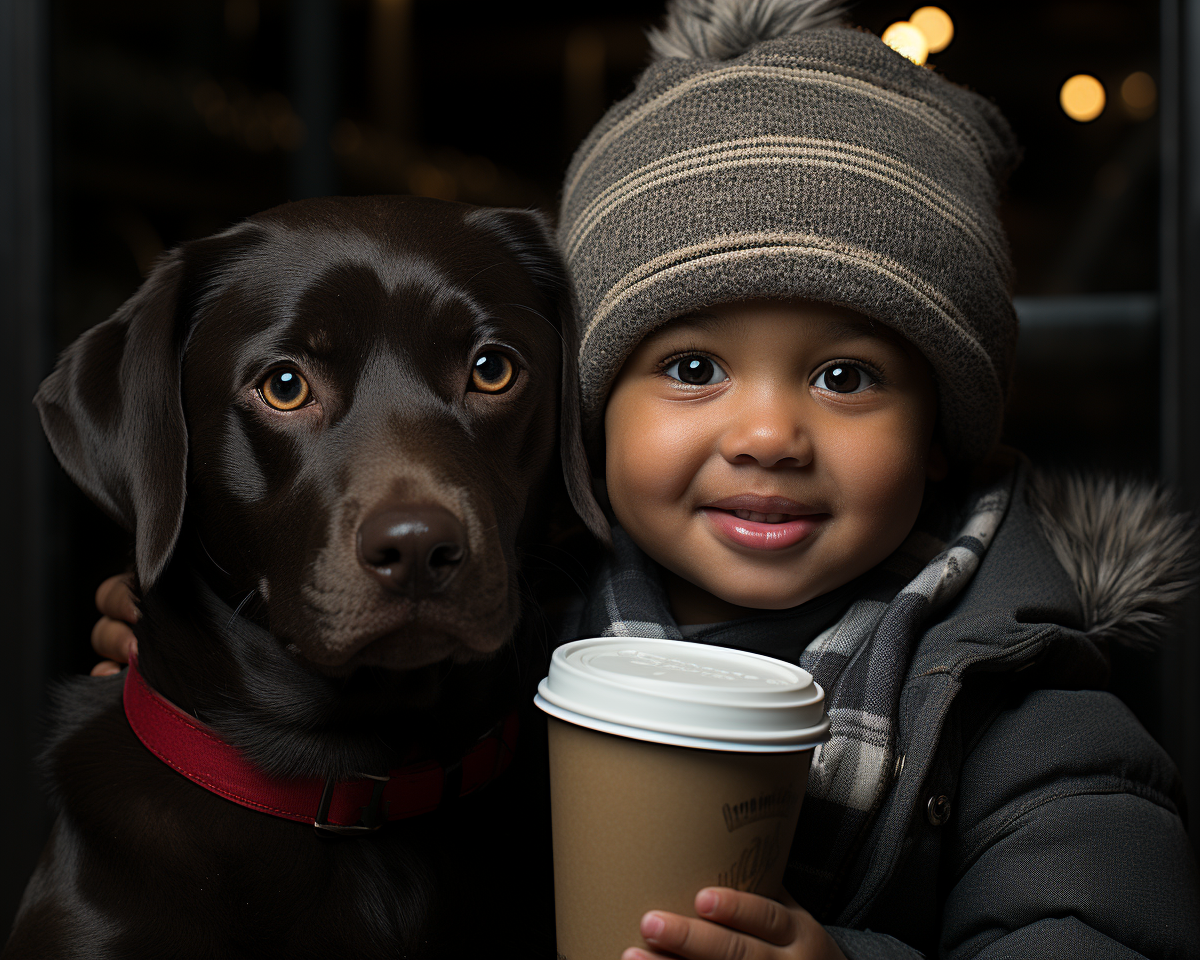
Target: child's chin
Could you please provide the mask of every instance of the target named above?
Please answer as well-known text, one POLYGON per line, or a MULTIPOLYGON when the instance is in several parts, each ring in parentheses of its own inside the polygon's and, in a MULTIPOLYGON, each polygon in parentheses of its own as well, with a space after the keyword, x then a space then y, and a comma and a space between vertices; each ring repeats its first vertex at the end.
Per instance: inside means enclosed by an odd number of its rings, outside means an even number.
POLYGON ((804 595, 781 597, 772 596, 768 597, 753 596, 740 601, 732 600, 728 602, 753 610, 784 610, 798 606, 820 595, 804 595))
POLYGON ((714 589, 710 589, 714 596, 731 605, 746 608, 750 612, 757 610, 783 610, 798 606, 828 591, 815 587, 798 590, 793 582, 784 587, 772 590, 760 582, 755 584, 741 585, 714 589))

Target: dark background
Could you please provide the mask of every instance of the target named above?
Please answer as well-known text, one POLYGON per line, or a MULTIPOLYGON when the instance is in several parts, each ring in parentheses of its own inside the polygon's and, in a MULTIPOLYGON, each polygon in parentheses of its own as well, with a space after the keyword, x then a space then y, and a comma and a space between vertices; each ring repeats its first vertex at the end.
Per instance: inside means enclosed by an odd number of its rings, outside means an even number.
MULTIPOLYGON (((50 459, 28 401, 60 349, 127 299, 161 251, 289 199, 326 194, 414 193, 486 204, 555 208, 559 180, 576 144, 612 100, 628 92, 648 53, 644 32, 661 10, 661 2, 575 0, 547 14, 541 4, 415 0, 0 0, 0 250, 5 282, 4 432, 4 608, 13 613, 5 647, 10 669, 0 689, 1 742, 0 930, 5 930, 49 823, 31 768, 49 678, 91 669, 92 593, 99 581, 128 563, 129 539, 84 499, 50 459)), ((1196 21, 1186 0, 1053 0, 999 4, 944 0, 957 35, 930 67, 996 100, 1026 148, 1002 209, 1015 258, 1022 339, 1006 438, 1043 464, 1104 469, 1173 482, 1193 504, 1192 432, 1200 418, 1189 387, 1196 300, 1189 285, 1196 230, 1191 210, 1192 78, 1180 67, 1196 21), (1067 118, 1057 103, 1061 83, 1080 71, 1098 77, 1109 95, 1105 113, 1086 125, 1067 118), (1158 83, 1158 104, 1133 111, 1118 92, 1133 71, 1145 71, 1158 83)), ((1191 612, 1180 618, 1179 638, 1160 653, 1118 651, 1113 686, 1171 751, 1197 795, 1196 628, 1191 612)), ((876 34, 921 4, 862 1, 853 18, 876 34)))

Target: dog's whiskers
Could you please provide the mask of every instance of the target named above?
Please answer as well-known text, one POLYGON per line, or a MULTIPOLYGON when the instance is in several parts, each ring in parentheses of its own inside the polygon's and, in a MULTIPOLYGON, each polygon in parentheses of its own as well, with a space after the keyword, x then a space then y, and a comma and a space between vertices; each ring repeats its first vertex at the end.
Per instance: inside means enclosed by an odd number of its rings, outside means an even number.
POLYGON ((232 625, 248 602, 256 595, 257 591, 251 589, 238 605, 231 616, 227 624, 227 627, 232 625))
POLYGON ((230 576, 229 571, 224 568, 220 563, 216 561, 204 542, 202 537, 197 532, 196 539, 211 563, 223 574, 230 576))
POLYGON ((473 275, 468 282, 468 283, 472 282, 487 271, 504 265, 501 261, 494 261, 484 266, 473 275))
POLYGON ((561 330, 539 311, 527 304, 519 303, 508 303, 504 306, 509 306, 525 310, 543 320, 554 332, 560 341, 565 343, 565 338, 561 330))

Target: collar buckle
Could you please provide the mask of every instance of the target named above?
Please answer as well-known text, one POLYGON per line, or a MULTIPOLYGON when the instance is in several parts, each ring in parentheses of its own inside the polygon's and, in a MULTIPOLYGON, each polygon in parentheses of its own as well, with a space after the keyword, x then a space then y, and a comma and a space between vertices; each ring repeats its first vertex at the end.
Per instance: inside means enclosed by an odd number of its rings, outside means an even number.
POLYGON ((335 785, 338 781, 332 777, 326 780, 319 805, 317 815, 313 825, 319 836, 360 836, 374 832, 387 822, 389 802, 382 800, 385 787, 390 780, 390 776, 381 776, 361 773, 359 778, 373 781, 372 795, 367 805, 360 808, 361 813, 359 823, 351 825, 331 824, 327 820, 335 785))

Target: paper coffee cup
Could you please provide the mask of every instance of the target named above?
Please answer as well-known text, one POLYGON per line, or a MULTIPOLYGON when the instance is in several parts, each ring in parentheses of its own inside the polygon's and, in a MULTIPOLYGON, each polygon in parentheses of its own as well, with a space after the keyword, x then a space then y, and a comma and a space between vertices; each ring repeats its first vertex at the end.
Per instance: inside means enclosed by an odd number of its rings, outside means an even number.
POLYGON ((761 655, 691 642, 622 637, 578 640, 556 649, 535 701, 549 716, 556 929, 561 960, 616 960, 625 948, 641 944, 639 920, 648 909, 662 909, 694 917, 693 898, 703 886, 727 886, 771 896, 778 894, 807 779, 813 749, 829 737, 823 691, 802 668, 761 655))

